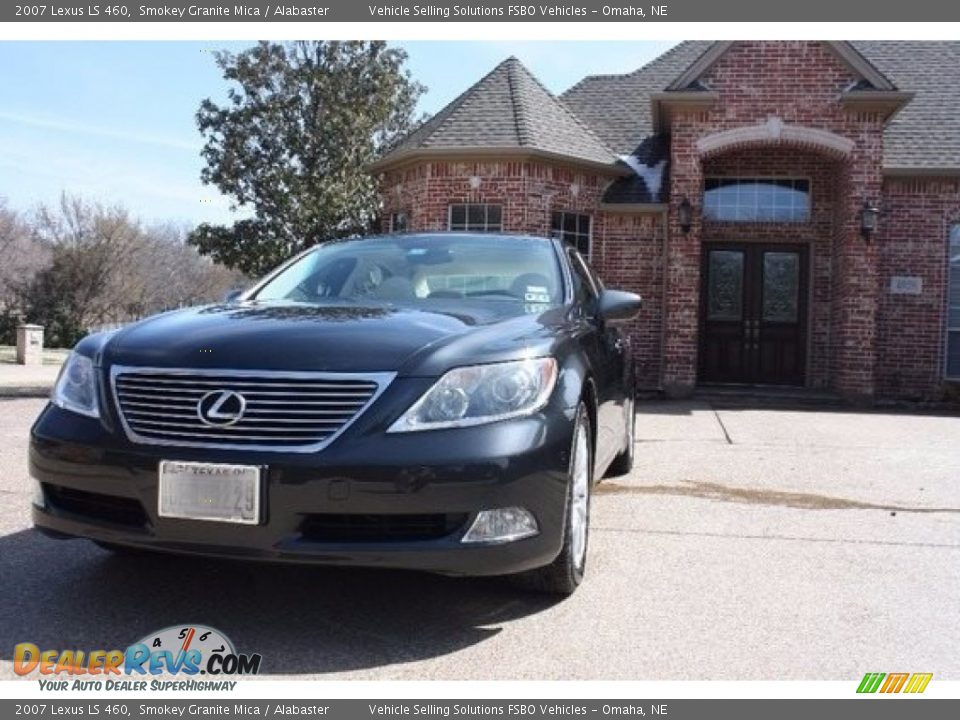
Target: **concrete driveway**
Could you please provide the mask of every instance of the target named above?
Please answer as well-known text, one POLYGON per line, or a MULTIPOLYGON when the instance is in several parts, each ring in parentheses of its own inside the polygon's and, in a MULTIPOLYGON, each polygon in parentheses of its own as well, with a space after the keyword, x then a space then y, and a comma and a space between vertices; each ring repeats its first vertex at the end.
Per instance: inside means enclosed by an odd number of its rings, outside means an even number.
POLYGON ((273 566, 164 557, 118 558, 85 542, 53 542, 29 531, 25 436, 43 401, 0 399, 0 679, 12 678, 12 646, 28 640, 46 648, 120 648, 156 629, 185 622, 207 623, 227 632, 242 652, 261 652, 268 675, 298 678, 418 679, 790 679, 858 680, 867 671, 927 671, 942 679, 960 679, 960 441, 960 418, 859 412, 718 409, 700 402, 641 405, 637 469, 628 477, 604 481, 595 495, 588 579, 575 596, 563 603, 520 594, 498 580, 451 579, 410 573, 273 566))

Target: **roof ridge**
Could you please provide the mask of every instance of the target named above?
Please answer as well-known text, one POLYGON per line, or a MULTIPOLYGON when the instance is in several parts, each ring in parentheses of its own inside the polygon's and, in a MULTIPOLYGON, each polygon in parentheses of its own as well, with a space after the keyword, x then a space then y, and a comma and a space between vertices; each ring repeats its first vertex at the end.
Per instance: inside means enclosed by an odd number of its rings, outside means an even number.
POLYGON ((502 63, 507 65, 507 77, 510 101, 514 117, 514 123, 517 135, 518 143, 521 147, 528 147, 532 145, 531 139, 532 135, 527 117, 517 89, 517 72, 519 67, 526 70, 515 56, 510 56, 502 63))
MULTIPOLYGON (((640 67, 626 74, 628 76, 634 76, 646 70, 653 65, 669 58, 688 46, 692 45, 699 42, 704 42, 707 46, 704 52, 717 41, 699 41, 687 40, 678 43, 663 53, 652 59, 640 67)), ((701 56, 699 54, 694 62, 701 56)))
MULTIPOLYGON (((561 98, 553 94, 534 73, 515 57, 513 68, 522 70, 547 97, 561 110, 565 117, 569 118, 574 124, 606 151, 610 154, 611 158, 617 158, 616 153, 563 102, 561 98)), ((529 126, 529 119, 523 107, 520 114, 525 125, 529 126)), ((523 129, 532 137, 534 133, 528 126, 523 129)), ((520 144, 525 144, 522 136, 520 144)))
POLYGON ((621 73, 603 73, 588 75, 582 78, 560 95, 561 98, 571 93, 582 85, 590 81, 599 80, 621 79, 633 77, 643 72, 669 58, 688 46, 697 42, 707 42, 712 44, 712 41, 696 41, 688 40, 680 42, 658 55, 652 58, 639 67, 629 72, 621 73))
MULTIPOLYGON (((516 60, 511 56, 497 65, 448 103, 437 113, 410 134, 401 144, 405 144, 409 141, 414 139, 416 135, 426 134, 425 142, 450 119, 454 117, 462 107, 465 100, 480 86, 495 74, 498 70, 512 59, 516 60)), ((414 144, 419 147, 419 142, 414 144)))

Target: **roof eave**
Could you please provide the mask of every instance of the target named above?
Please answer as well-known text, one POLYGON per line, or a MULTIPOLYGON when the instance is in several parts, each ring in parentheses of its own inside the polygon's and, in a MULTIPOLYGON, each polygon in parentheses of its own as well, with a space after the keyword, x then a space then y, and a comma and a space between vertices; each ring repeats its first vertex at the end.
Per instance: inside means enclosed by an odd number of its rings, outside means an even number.
POLYGON ((681 91, 702 76, 734 43, 733 41, 716 41, 708 49, 666 88, 670 91, 681 91))
POLYGON ((915 96, 914 92, 866 90, 854 90, 845 92, 841 96, 841 104, 845 110, 850 110, 882 113, 884 122, 889 120, 907 105, 915 96))
POLYGON ((719 100, 719 93, 712 91, 681 91, 656 92, 650 95, 652 127, 654 135, 669 131, 671 118, 669 113, 674 110, 694 111, 711 109, 719 100))
POLYGON ((629 176, 632 172, 627 168, 616 164, 616 158, 611 156, 609 164, 602 162, 535 148, 519 147, 462 146, 453 147, 414 148, 393 153, 368 165, 366 170, 371 173, 381 173, 417 162, 418 160, 487 158, 534 159, 546 160, 597 171, 612 176, 629 176))

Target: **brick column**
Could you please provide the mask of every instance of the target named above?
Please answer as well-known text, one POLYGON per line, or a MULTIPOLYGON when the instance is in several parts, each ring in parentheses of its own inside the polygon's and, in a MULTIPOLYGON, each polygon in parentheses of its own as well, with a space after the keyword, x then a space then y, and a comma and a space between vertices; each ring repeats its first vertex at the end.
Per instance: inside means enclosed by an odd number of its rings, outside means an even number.
POLYGON ((664 333, 664 358, 662 384, 664 391, 671 396, 686 396, 694 391, 697 378, 698 328, 700 277, 702 178, 702 168, 695 150, 693 129, 689 123, 680 122, 678 117, 674 122, 671 142, 670 193, 667 248, 665 262, 664 333), (685 234, 678 222, 679 208, 685 198, 693 205, 693 225, 685 234))
POLYGON ((877 238, 864 239, 860 229, 864 201, 880 202, 882 185, 878 162, 868 162, 868 151, 859 148, 845 165, 839 188, 839 194, 833 252, 832 325, 831 337, 832 353, 831 374, 834 391, 852 399, 869 400, 875 395, 877 353, 877 322, 880 297, 879 251, 877 238))

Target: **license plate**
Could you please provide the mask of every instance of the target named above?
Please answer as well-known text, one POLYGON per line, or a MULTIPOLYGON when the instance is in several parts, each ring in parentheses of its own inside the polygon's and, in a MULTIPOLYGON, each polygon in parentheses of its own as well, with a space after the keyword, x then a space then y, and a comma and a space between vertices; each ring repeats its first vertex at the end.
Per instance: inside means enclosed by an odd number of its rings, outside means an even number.
POLYGON ((159 483, 158 514, 162 517, 257 525, 260 521, 261 468, 257 466, 170 461, 161 461, 159 468, 159 483))

